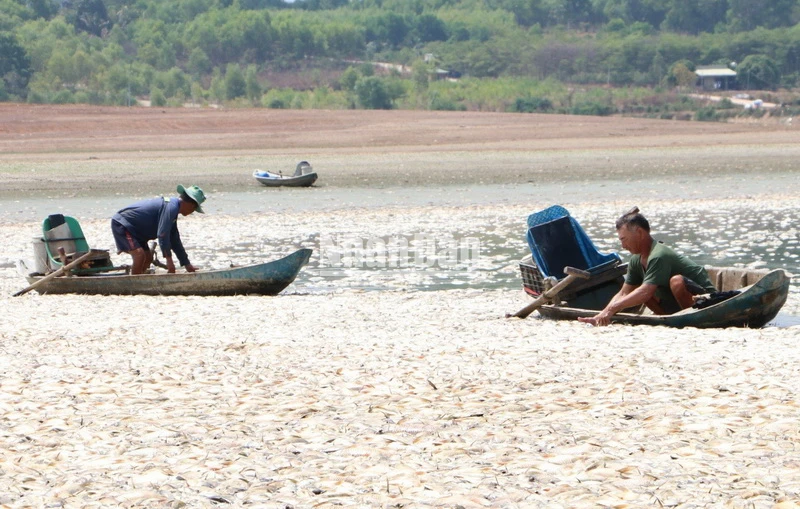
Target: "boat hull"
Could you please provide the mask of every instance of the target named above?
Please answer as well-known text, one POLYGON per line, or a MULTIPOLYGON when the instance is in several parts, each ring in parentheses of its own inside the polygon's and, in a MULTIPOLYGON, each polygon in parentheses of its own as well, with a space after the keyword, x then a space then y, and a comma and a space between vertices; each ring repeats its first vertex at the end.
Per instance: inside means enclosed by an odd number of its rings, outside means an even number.
MULTIPOLYGON (((689 308, 671 315, 654 315, 623 313, 618 313, 611 318, 612 323, 621 323, 635 325, 657 325, 681 328, 685 327, 708 328, 742 327, 759 328, 773 320, 787 300, 790 280, 785 271, 778 269, 767 273, 756 282, 741 289, 741 293, 724 301, 702 309, 689 308)), ((564 320, 574 320, 580 317, 595 316, 599 311, 552 305, 544 305, 537 311, 545 318, 564 320)))
POLYGON ((318 175, 314 172, 298 176, 283 176, 279 178, 269 177, 261 177, 254 173, 254 177, 258 182, 267 187, 310 187, 316 182, 318 175))
MULTIPOLYGON (((43 283, 35 289, 42 294, 85 294, 108 295, 218 296, 243 295, 277 295, 294 281, 301 268, 307 264, 312 253, 312 249, 300 249, 294 253, 278 260, 262 264, 227 269, 186 273, 164 273, 135 275, 117 274, 102 274, 87 276, 57 277, 43 283)), ((32 284, 43 278, 41 275, 27 275, 27 280, 32 284)))

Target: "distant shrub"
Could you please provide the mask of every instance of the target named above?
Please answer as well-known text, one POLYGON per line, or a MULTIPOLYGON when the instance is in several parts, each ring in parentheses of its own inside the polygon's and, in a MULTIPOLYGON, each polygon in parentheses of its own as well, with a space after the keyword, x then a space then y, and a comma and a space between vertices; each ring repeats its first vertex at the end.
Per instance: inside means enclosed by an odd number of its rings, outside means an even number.
POLYGON ((453 100, 436 97, 431 100, 429 108, 430 110, 441 111, 466 111, 466 106, 453 100))
POLYGON ((523 98, 517 98, 513 104, 512 111, 522 113, 545 112, 553 110, 553 104, 549 99, 540 97, 525 97, 523 98))
POLYGON ((570 109, 569 113, 576 115, 599 116, 607 116, 614 113, 614 108, 609 105, 596 102, 586 102, 577 104, 570 109))
POLYGON ((383 80, 374 76, 358 79, 355 88, 355 92, 360 105, 366 109, 392 109, 393 107, 391 94, 383 80))
POLYGON ((767 111, 763 108, 750 108, 748 109, 744 109, 740 115, 744 117, 761 118, 766 115, 767 111))
POLYGON ((735 106, 732 101, 728 98, 723 98, 719 103, 717 107, 720 109, 731 109, 735 107, 735 106))
POLYGON ((150 102, 152 107, 161 107, 166 106, 167 102, 166 98, 161 90, 157 87, 153 87, 150 94, 150 102))
POLYGON ((29 91, 27 98, 27 102, 33 104, 47 104, 47 98, 42 92, 36 91, 29 91))
MULTIPOLYGON (((92 95, 87 92, 83 91, 79 91, 74 94, 74 100, 76 104, 90 104, 92 99, 92 95)), ((130 99, 130 103, 136 105, 136 98, 130 99)), ((127 99, 125 104, 127 105, 127 99)))
POLYGON ((700 109, 695 112, 695 120, 700 121, 712 122, 713 121, 719 121, 720 119, 716 109, 712 107, 705 107, 700 109))
POLYGON ((274 109, 287 109, 292 108, 295 101, 295 91, 291 89, 277 89, 273 88, 261 97, 260 102, 262 106, 274 109))
POLYGON ((53 104, 69 104, 74 103, 74 97, 71 91, 65 90, 60 90, 52 99, 53 104))

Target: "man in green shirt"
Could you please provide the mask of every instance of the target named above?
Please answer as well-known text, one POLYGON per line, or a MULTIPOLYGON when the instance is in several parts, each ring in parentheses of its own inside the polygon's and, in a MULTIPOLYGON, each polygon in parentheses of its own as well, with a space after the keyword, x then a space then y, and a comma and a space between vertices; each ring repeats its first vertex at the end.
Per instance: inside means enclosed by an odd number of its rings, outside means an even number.
POLYGON ((616 223, 617 233, 623 248, 631 252, 632 256, 629 261, 627 274, 622 288, 599 314, 593 317, 578 319, 582 322, 598 326, 608 325, 612 316, 624 309, 644 304, 656 314, 670 314, 692 306, 694 295, 716 292, 704 268, 651 237, 649 223, 636 207, 628 213, 619 218, 616 223))

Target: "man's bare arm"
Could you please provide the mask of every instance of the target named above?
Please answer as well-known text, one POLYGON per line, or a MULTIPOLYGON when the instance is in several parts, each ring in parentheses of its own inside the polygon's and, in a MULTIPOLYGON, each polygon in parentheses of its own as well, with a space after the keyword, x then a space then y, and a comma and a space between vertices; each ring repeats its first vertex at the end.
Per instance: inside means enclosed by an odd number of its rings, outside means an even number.
POLYGON ((597 316, 586 318, 578 318, 579 321, 597 326, 601 326, 608 325, 612 316, 624 309, 640 305, 645 303, 652 299, 656 290, 656 285, 648 284, 638 286, 634 286, 626 283, 618 293, 614 296, 606 307, 597 316))

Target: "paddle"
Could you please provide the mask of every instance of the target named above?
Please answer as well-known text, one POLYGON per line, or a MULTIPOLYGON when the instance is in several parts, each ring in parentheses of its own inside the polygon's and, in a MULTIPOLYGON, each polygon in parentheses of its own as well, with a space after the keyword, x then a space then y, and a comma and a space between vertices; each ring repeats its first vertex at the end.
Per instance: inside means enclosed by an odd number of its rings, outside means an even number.
POLYGON ((80 265, 84 261, 89 259, 96 254, 97 250, 90 250, 68 264, 64 265, 59 269, 46 276, 27 287, 13 294, 14 297, 22 295, 34 289, 41 284, 63 274, 73 268, 80 265))
POLYGON ((514 314, 506 314, 506 318, 515 317, 524 319, 537 309, 551 300, 561 290, 570 284, 576 279, 588 279, 592 276, 589 272, 570 267, 565 267, 564 272, 568 275, 550 289, 544 292, 533 302, 514 314))

